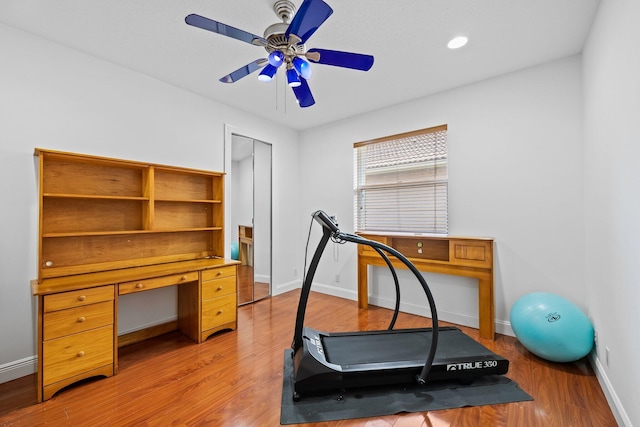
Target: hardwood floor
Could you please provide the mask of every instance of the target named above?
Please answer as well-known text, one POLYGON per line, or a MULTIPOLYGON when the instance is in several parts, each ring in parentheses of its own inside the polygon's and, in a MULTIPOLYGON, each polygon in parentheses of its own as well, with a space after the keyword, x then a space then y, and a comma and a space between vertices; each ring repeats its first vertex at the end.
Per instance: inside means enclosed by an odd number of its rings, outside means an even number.
MULTIPOLYGON (((0 385, 0 426, 68 425, 73 426, 140 426, 201 425, 224 426, 279 426, 284 349, 291 345, 299 290, 238 308, 239 322, 237 331, 218 333, 199 346, 181 334, 174 332, 119 349, 119 374, 110 378, 88 381, 65 389, 44 403, 36 404, 35 374, 0 385)), ((533 397, 534 401, 333 422, 310 424, 304 426, 386 426, 403 427, 416 426, 433 427, 456 426, 616 426, 615 420, 587 360, 564 364, 547 362, 530 354, 512 337, 498 335, 494 342, 479 339, 477 330, 461 327, 466 333, 511 362, 508 376, 533 397)), ((305 324, 329 331, 386 329, 392 311, 375 307, 360 311, 355 302, 312 292, 305 324)), ((429 326, 428 319, 401 313, 396 328, 429 326)))

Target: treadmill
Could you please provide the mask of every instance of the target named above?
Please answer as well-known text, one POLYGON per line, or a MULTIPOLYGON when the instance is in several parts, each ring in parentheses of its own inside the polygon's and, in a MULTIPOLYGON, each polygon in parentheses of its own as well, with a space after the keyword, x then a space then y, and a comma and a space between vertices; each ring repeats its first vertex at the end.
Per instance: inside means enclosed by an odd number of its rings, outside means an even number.
POLYGON ((292 344, 293 370, 292 377, 294 401, 299 401, 303 395, 354 388, 400 384, 424 384, 429 381, 444 380, 458 380, 464 384, 469 384, 477 377, 489 375, 502 375, 507 373, 509 365, 508 360, 490 351, 455 327, 439 327, 434 299, 424 278, 413 264, 398 251, 384 244, 340 231, 336 222, 323 211, 316 211, 312 216, 323 228, 323 234, 307 271, 302 288, 297 313, 294 336, 292 344), (387 330, 343 332, 325 332, 304 326, 304 319, 312 282, 322 254, 330 238, 337 243, 349 242, 370 246, 381 256, 391 271, 395 283, 396 299, 394 314, 387 330), (398 278, 387 253, 397 258, 413 273, 420 283, 427 297, 431 314, 432 328, 393 329, 399 312, 400 290, 398 278))

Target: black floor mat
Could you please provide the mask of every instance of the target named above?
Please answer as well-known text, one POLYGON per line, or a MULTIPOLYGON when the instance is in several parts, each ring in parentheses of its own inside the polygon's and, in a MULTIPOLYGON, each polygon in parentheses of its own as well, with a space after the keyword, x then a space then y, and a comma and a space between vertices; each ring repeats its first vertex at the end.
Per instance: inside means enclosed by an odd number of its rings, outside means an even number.
POLYGON ((287 348, 284 355, 283 385, 280 423, 284 425, 392 415, 403 412, 422 412, 471 406, 477 406, 533 400, 531 396, 524 392, 515 382, 504 376, 488 376, 475 379, 471 385, 462 385, 457 381, 439 381, 420 386, 416 384, 374 387, 347 390, 319 395, 303 396, 299 402, 293 402, 293 387, 292 378, 293 370, 291 350, 287 348))

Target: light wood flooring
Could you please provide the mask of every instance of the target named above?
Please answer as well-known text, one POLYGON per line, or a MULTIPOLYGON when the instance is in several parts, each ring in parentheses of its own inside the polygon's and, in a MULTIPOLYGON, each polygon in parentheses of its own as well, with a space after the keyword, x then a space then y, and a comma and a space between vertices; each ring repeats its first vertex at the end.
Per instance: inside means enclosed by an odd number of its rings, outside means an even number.
MULTIPOLYGON (((119 349, 119 374, 107 379, 90 380, 63 390, 44 403, 36 403, 35 374, 0 385, 0 426, 236 426, 279 426, 284 350, 291 345, 299 290, 240 307, 237 331, 218 333, 199 346, 176 331, 119 349)), ((586 360, 565 364, 547 362, 532 355, 512 337, 500 335, 493 341, 479 339, 477 330, 461 327, 465 332, 489 348, 511 360, 508 376, 533 397, 534 401, 371 418, 305 425, 310 426, 368 426, 372 427, 517 426, 616 426, 615 421, 593 372, 586 360)), ((312 292, 305 323, 322 330, 337 331, 386 329, 392 311, 375 307, 359 310, 355 302, 312 292)), ((429 326, 428 319, 401 313, 396 328, 429 326)))

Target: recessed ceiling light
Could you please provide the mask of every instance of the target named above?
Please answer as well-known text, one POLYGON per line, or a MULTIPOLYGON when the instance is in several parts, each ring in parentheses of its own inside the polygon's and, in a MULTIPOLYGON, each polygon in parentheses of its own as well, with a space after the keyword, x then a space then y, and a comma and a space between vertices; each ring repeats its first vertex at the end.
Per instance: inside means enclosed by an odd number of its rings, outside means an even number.
POLYGON ((457 49, 462 47, 466 45, 468 41, 468 38, 463 36, 459 36, 452 39, 448 42, 447 47, 451 49, 457 49))

